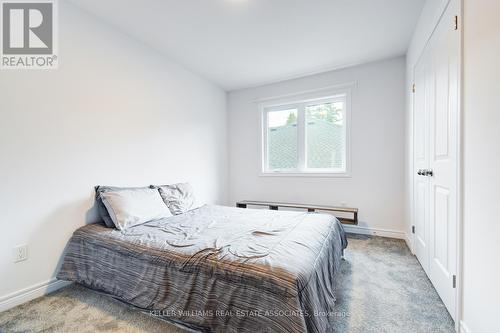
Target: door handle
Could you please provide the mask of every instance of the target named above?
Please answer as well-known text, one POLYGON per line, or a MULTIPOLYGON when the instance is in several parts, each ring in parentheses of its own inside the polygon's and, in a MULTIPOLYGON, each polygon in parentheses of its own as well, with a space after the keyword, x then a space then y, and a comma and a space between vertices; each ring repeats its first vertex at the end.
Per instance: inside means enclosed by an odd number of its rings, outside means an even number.
POLYGON ((417 172, 418 175, 432 177, 433 175, 433 170, 431 169, 419 169, 417 172))

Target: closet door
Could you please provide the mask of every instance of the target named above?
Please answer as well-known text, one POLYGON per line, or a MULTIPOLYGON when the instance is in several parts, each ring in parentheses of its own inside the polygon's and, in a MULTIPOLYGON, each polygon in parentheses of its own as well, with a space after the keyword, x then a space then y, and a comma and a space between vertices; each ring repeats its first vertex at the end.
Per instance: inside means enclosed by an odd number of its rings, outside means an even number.
POLYGON ((456 303, 455 280, 457 255, 458 183, 458 146, 459 142, 458 131, 459 83, 459 41, 460 35, 455 26, 456 1, 451 0, 414 70, 416 90, 414 97, 414 221, 415 228, 414 252, 429 277, 452 317, 455 317, 456 303))
POLYGON ((433 59, 435 74, 435 101, 430 116, 430 168, 433 174, 429 176, 430 184, 430 207, 429 276, 452 317, 455 317, 456 299, 456 294, 454 289, 457 257, 457 237, 458 155, 458 114, 459 82, 459 33, 455 30, 454 19, 456 10, 454 5, 455 1, 451 1, 449 6, 435 32, 432 39, 433 59))
POLYGON ((414 252, 421 264, 423 268, 428 274, 429 260, 429 207, 430 200, 429 195, 429 179, 424 173, 425 170, 429 169, 430 161, 429 162, 430 131, 428 126, 430 118, 430 108, 432 104, 433 78, 431 58, 427 52, 424 52, 416 66, 414 73, 415 77, 414 110, 414 180, 413 189, 414 187, 414 252))

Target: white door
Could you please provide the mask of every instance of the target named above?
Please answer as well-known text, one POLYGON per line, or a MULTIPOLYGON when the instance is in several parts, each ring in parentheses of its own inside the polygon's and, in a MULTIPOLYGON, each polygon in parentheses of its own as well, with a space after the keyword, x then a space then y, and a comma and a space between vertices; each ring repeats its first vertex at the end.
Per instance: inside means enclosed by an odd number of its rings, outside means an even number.
POLYGON ((458 153, 458 136, 459 62, 459 34, 455 26, 455 16, 457 11, 455 1, 451 1, 434 32, 425 50, 415 68, 414 125, 414 218, 415 224, 414 251, 452 317, 455 317, 456 303, 455 281, 457 252, 457 239, 458 153))
POLYGON ((431 65, 427 53, 424 53, 421 57, 415 68, 415 86, 414 103, 414 208, 414 252, 426 272, 428 273, 429 254, 429 248, 428 244, 429 236, 429 178, 421 173, 429 168, 429 146, 430 142, 429 119, 429 111, 431 104, 431 87, 432 81, 430 75, 432 74, 431 65))
POLYGON ((454 19, 456 11, 454 5, 456 1, 451 1, 449 7, 444 15, 433 36, 432 44, 435 73, 435 97, 434 106, 431 110, 430 127, 430 168, 433 174, 430 178, 430 203, 429 276, 452 317, 455 315, 455 308, 456 294, 454 288, 454 276, 456 272, 457 248, 457 241, 458 149, 458 115, 459 69, 458 65, 459 51, 459 33, 455 30, 454 19))

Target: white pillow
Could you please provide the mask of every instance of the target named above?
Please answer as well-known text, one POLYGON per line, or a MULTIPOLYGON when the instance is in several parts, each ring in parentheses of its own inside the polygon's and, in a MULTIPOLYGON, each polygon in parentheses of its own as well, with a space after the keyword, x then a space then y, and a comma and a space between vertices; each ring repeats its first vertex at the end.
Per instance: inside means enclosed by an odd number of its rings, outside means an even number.
POLYGON ((101 198, 111 218, 117 229, 124 230, 130 227, 151 221, 172 216, 170 211, 163 201, 157 190, 148 188, 140 188, 136 189, 125 189, 100 193, 101 198))

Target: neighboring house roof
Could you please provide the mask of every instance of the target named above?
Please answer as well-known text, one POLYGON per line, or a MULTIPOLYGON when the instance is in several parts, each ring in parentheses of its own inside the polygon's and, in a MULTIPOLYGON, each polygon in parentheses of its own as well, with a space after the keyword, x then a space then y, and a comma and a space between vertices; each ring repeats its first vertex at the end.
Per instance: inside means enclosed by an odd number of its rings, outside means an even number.
MULTIPOLYGON (((324 120, 308 121, 307 128, 307 166, 310 168, 343 168, 343 163, 345 140, 344 127, 324 120)), ((269 169, 288 169, 297 167, 297 132, 296 125, 287 125, 283 126, 270 128, 268 137, 269 153, 269 169)))

